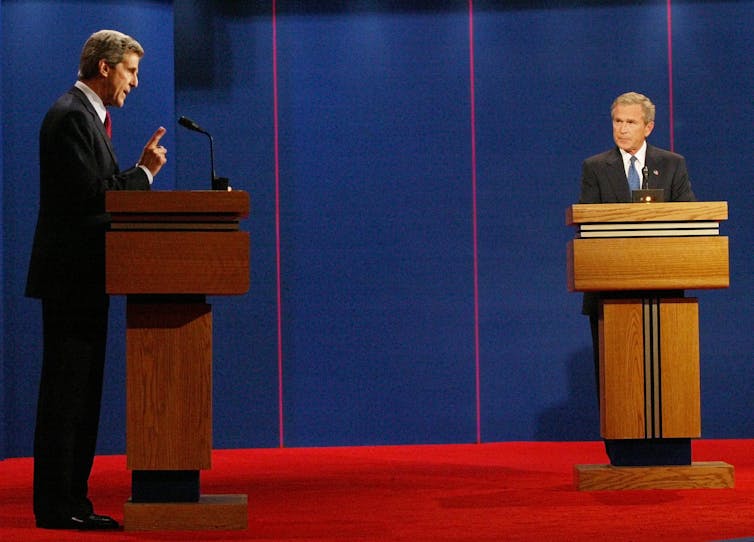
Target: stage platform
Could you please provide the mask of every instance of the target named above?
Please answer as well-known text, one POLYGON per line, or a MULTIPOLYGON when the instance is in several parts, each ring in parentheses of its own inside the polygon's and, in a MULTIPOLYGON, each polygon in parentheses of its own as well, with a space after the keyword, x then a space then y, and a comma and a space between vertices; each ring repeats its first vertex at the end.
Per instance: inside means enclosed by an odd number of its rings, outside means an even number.
MULTIPOLYGON (((451 541, 621 541, 704 542, 754 538, 754 440, 702 440, 693 442, 694 461, 723 461, 735 467, 735 487, 724 489, 668 489, 596 491, 579 491, 574 484, 574 465, 606 463, 602 442, 558 443, 526 442, 450 445, 422 445, 336 448, 217 450, 212 453, 213 469, 202 475, 202 490, 215 494, 244 494, 248 496, 248 529, 239 531, 170 531, 83 533, 35 529, 32 511, 32 461, 28 458, 0 461, 0 540, 11 541, 208 541, 343 542, 390 541, 434 542, 451 541)), ((131 485, 124 456, 97 456, 89 492, 98 512, 122 520, 131 485)))

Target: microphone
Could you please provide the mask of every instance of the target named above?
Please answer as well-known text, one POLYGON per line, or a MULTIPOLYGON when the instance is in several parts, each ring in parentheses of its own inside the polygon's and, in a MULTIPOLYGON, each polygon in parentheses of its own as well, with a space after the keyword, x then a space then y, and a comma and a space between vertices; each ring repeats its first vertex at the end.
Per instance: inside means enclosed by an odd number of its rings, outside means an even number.
POLYGON ((211 179, 211 185, 213 190, 227 190, 228 186, 228 180, 224 178, 222 179, 217 177, 215 173, 214 158, 213 138, 211 134, 200 126, 194 121, 182 115, 178 120, 179 124, 187 129, 201 133, 205 135, 209 138, 210 144, 211 179))
POLYGON ((194 121, 182 115, 178 120, 179 124, 191 130, 199 132, 205 134, 209 136, 210 135, 207 131, 202 128, 194 121))
POLYGON ((648 189, 648 169, 646 165, 645 165, 642 170, 642 178, 643 176, 642 183, 642 189, 644 190, 648 189))

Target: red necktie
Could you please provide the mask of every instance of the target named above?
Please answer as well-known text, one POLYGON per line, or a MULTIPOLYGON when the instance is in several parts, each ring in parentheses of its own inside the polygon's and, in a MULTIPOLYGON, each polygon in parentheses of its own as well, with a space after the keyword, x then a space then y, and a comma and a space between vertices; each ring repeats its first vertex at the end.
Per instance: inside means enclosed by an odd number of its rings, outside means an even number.
POLYGON ((112 138, 112 126, 111 117, 109 111, 106 111, 106 116, 104 122, 104 126, 108 137, 112 138))

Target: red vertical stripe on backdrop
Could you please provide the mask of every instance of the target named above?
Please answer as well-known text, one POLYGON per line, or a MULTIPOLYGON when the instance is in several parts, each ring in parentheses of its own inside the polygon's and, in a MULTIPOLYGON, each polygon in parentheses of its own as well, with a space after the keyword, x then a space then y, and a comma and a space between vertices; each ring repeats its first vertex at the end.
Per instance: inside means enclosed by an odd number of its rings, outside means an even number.
POLYGON ((478 255, 477 193, 476 137, 475 88, 475 73, 473 0, 469 0, 469 44, 470 82, 471 160, 472 207, 473 263, 474 331, 475 393, 476 417, 476 442, 481 443, 480 365, 479 314, 478 255))
POLYGON ((278 414, 279 436, 279 447, 284 447, 283 384, 282 318, 281 255, 280 214, 280 176, 279 143, 278 84, 277 43, 277 20, 276 13, 277 1, 273 0, 272 5, 272 44, 273 76, 273 122, 274 136, 273 140, 274 150, 275 205, 276 259, 276 297, 277 319, 277 351, 278 373, 278 414))
POLYGON ((671 0, 667 0, 667 30, 668 62, 669 99, 669 138, 670 150, 674 152, 674 98, 673 75, 673 60, 672 37, 672 4, 671 0))

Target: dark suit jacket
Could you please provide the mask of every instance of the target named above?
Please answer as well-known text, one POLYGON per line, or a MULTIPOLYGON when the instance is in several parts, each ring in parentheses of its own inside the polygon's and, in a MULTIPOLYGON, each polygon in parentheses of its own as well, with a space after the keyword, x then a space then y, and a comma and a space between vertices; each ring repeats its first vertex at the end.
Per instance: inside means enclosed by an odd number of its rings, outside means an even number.
POLYGON ((110 141, 98 116, 83 92, 74 87, 56 101, 45 116, 39 135, 40 173, 39 211, 26 286, 26 295, 31 297, 63 299, 104 294, 104 235, 109 223, 109 218, 104 209, 104 193, 109 190, 149 190, 149 182, 145 172, 136 166, 121 173, 110 141))
MULTIPOLYGON (((630 203, 632 199, 620 151, 616 148, 588 158, 583 163, 582 170, 580 204, 608 203, 630 203)), ((696 201, 688 176, 685 160, 681 155, 647 144, 645 164, 648 170, 648 188, 663 189, 665 202, 684 201, 696 201)), ((597 314, 598 294, 586 293, 584 297, 583 314, 597 314)))
MULTIPOLYGON (((586 204, 603 203, 628 203, 632 200, 620 151, 617 147, 586 159, 583 163, 582 170, 580 203, 586 204)), ((648 170, 648 187, 664 189, 664 201, 695 201, 683 156, 647 144, 645 163, 648 170)))

